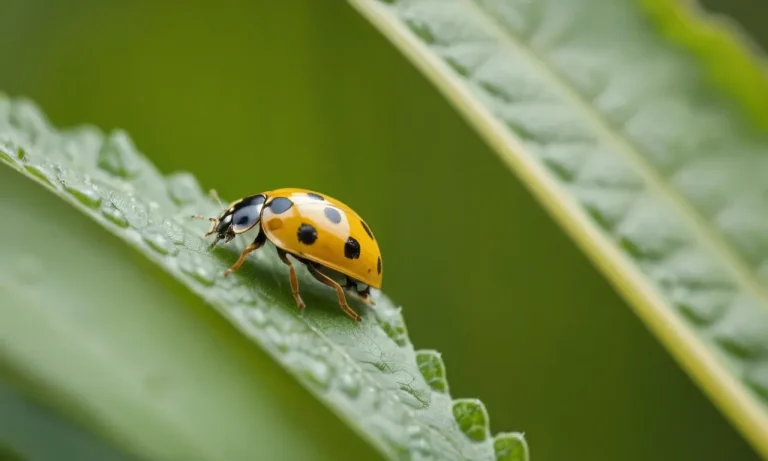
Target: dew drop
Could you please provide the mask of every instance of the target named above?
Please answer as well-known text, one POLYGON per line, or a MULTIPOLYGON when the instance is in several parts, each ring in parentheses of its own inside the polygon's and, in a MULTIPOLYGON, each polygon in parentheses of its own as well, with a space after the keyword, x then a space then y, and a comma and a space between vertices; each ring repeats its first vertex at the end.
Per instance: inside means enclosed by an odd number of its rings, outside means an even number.
POLYGON ((54 186, 56 182, 56 177, 49 166, 44 164, 29 164, 24 167, 31 175, 40 179, 50 185, 54 186))
POLYGON ((109 200, 112 206, 117 209, 128 223, 128 225, 136 229, 142 229, 149 225, 149 213, 144 204, 138 201, 134 197, 127 198, 123 196, 118 196, 114 195, 109 200))
POLYGON ((86 206, 90 208, 97 208, 101 203, 102 199, 96 189, 89 185, 79 185, 69 184, 65 186, 65 190, 70 193, 73 197, 86 206))
POLYGON ((178 262, 181 270, 205 286, 210 286, 214 285, 216 273, 209 262, 196 253, 188 251, 180 254, 178 258, 178 262))
POLYGON ((256 299, 251 291, 247 287, 243 287, 237 291, 236 296, 237 301, 242 304, 251 305, 256 305, 256 299))
POLYGON ((13 162, 15 163, 13 156, 11 153, 11 149, 7 146, 2 144, 0 144, 0 159, 1 159, 7 162, 13 162))
POLYGON ((345 372, 338 375, 337 380, 337 385, 340 390, 345 394, 351 398, 356 399, 360 395, 360 391, 361 385, 359 376, 350 372, 345 372))
POLYGON ((270 325, 265 330, 265 335, 268 342, 272 343, 279 351, 284 352, 288 351, 288 342, 286 336, 275 328, 274 326, 270 325))
POLYGON ((372 409, 378 412, 381 408, 382 403, 381 401, 381 397, 378 390, 370 385, 366 385, 360 389, 360 396, 359 400, 366 402, 372 407, 372 409))
POLYGON ((200 186, 196 178, 191 174, 187 172, 178 172, 168 176, 166 180, 168 193, 172 200, 178 205, 186 205, 199 201, 204 195, 200 186))
POLYGON ((110 203, 102 207, 101 212, 104 217, 111 222, 116 225, 120 227, 125 228, 129 225, 128 221, 121 211, 114 206, 110 203))
POLYGON ((175 244, 180 245, 184 243, 185 231, 178 225, 174 222, 170 220, 164 220, 162 224, 165 233, 175 244))
POLYGON ((12 105, 9 115, 9 123, 17 128, 29 136, 30 141, 35 142, 39 135, 45 132, 47 128, 47 121, 36 105, 26 100, 22 99, 12 105))
MULTIPOLYGON (((395 423, 401 427, 410 419, 408 412, 399 399, 393 399, 386 396, 379 399, 379 402, 377 411, 379 416, 387 419, 387 420, 395 423)), ((381 392, 380 390, 376 392, 381 392)))
POLYGON ((316 360, 303 354, 294 354, 286 358, 287 362, 294 367, 297 372, 312 383, 325 390, 329 388, 332 373, 329 365, 322 361, 316 360))
POLYGON ((123 178, 131 178, 137 176, 140 171, 140 162, 139 155, 128 135, 123 130, 117 130, 104 140, 98 154, 97 166, 101 169, 115 176, 123 178))
POLYGON ((141 230, 141 235, 144 241, 153 249, 159 253, 165 255, 175 254, 178 251, 173 241, 166 237, 160 229, 153 227, 149 227, 141 230))
POLYGON ((411 452, 419 455, 419 459, 434 459, 435 455, 430 444, 424 429, 422 426, 411 424, 406 427, 406 432, 409 439, 408 444, 411 452))
POLYGON ((264 310, 260 309, 248 309, 248 319, 255 325, 260 327, 264 327, 269 323, 269 319, 264 310))

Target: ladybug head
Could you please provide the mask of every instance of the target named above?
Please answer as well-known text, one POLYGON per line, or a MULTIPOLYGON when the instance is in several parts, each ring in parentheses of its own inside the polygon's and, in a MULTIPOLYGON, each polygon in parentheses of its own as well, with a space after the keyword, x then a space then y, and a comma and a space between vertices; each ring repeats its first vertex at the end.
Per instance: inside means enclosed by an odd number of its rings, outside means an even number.
POLYGON ((215 233, 216 237, 210 246, 212 248, 222 239, 226 244, 233 239, 237 234, 245 233, 259 223, 263 206, 267 196, 261 194, 257 194, 240 200, 228 208, 217 218, 208 218, 212 223, 211 229, 204 235, 208 236, 215 233))

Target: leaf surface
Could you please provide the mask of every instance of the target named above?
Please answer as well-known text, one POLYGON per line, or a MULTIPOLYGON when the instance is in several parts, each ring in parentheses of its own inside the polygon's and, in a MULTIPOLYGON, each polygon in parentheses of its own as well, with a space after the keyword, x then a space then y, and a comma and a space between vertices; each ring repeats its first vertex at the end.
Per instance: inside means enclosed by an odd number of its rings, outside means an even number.
POLYGON ((27 101, 1 98, 0 107, 0 190, 4 198, 0 219, 16 224, 0 231, 5 265, 0 266, 0 297, 11 300, 0 309, 1 361, 12 373, 39 388, 39 396, 136 456, 154 459, 244 459, 267 450, 297 459, 319 458, 324 447, 329 459, 370 459, 370 449, 354 433, 388 459, 527 460, 526 440, 517 432, 490 436, 488 415, 478 399, 452 400, 440 354, 433 351, 416 351, 409 340, 400 308, 377 292, 375 312, 354 301, 352 305, 365 319, 358 325, 340 311, 334 293, 299 269, 301 291, 308 308, 300 315, 291 296, 287 273, 271 245, 253 254, 241 270, 229 277, 222 276, 248 242, 238 240, 210 252, 202 235, 209 225, 189 218, 193 213, 216 217, 222 208, 204 192, 191 174, 180 172, 163 177, 120 130, 105 135, 89 125, 61 131, 52 128, 37 108, 27 101), (354 432, 333 431, 338 416, 354 432), (19 237, 37 242, 35 247, 19 246, 19 237), (316 398, 329 410, 318 415, 316 398))

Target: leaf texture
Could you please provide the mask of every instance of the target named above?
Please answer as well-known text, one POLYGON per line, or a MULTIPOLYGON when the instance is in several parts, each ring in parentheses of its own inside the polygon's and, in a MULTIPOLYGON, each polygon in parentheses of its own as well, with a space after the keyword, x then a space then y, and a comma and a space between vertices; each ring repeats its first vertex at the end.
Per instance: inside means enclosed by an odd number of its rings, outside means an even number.
MULTIPOLYGON (((619 289, 664 344, 758 450, 768 459, 768 220, 764 217, 768 202, 768 144, 766 137, 712 83, 708 69, 689 52, 666 40, 638 2, 587 0, 350 0, 353 5, 391 40, 440 90, 531 189, 619 289)), ((751 68, 749 92, 764 87, 765 81, 756 82, 751 68)), ((745 111, 759 117, 765 110, 754 104, 745 111)))
MULTIPOLYGON (((0 98, 0 159, 4 165, 32 179, 103 226, 212 307, 249 340, 265 350, 300 383, 388 459, 491 460, 528 460, 527 444, 520 433, 490 434, 488 415, 480 400, 453 400, 449 392, 444 364, 436 351, 416 351, 408 337, 401 309, 383 294, 375 293, 376 309, 367 311, 359 302, 352 306, 365 317, 361 325, 351 321, 338 308, 335 295, 299 269, 303 296, 309 305, 302 315, 296 310, 287 281, 287 271, 271 248, 254 253, 244 268, 226 279, 222 274, 248 242, 237 241, 211 252, 202 237, 209 224, 189 219, 192 214, 215 216, 222 210, 189 173, 179 172, 164 177, 134 146, 127 134, 118 130, 105 135, 89 125, 62 131, 52 128, 40 111, 28 101, 0 98)), ((21 365, 23 352, 33 354, 35 368, 48 378, 56 380, 55 365, 49 358, 34 356, 34 345, 27 340, 42 331, 26 331, 16 336, 8 325, 28 314, 20 303, 0 308, 0 338, 4 339, 1 358, 11 370, 33 381, 40 378, 21 365)), ((201 446, 205 434, 194 435, 195 424, 163 417, 151 419, 146 431, 159 431, 192 446, 201 446)), ((148 415, 169 416, 157 402, 140 394, 125 397, 124 404, 146 408, 148 415)), ((97 365, 127 377, 141 370, 118 370, 122 363, 105 361, 97 365)), ((89 331, 75 327, 56 334, 90 337, 89 331)), ((89 395, 96 405, 115 396, 89 395)), ((99 423, 109 423, 115 415, 106 411, 99 423)), ((0 290, 14 294, 14 287, 0 284, 0 290)), ((61 313, 34 312, 43 317, 61 313)), ((197 399, 215 398, 197 395, 197 399)), ((167 331, 168 336, 181 332, 167 331)))

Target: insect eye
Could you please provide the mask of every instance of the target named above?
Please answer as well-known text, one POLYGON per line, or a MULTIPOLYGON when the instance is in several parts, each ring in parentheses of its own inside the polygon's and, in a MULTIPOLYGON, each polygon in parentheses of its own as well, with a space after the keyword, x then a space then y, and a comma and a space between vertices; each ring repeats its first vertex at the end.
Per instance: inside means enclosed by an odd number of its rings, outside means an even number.
POLYGON ((265 200, 261 194, 239 204, 241 205, 235 211, 232 216, 232 227, 234 232, 243 232, 253 227, 259 220, 260 214, 265 200))
POLYGON ((216 228, 216 232, 220 234, 225 233, 228 228, 230 227, 231 223, 232 215, 228 215, 222 218, 221 218, 216 228))

